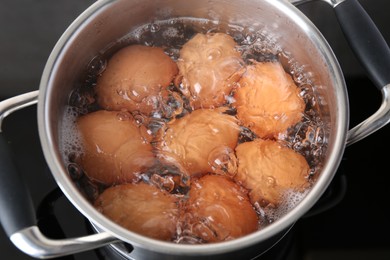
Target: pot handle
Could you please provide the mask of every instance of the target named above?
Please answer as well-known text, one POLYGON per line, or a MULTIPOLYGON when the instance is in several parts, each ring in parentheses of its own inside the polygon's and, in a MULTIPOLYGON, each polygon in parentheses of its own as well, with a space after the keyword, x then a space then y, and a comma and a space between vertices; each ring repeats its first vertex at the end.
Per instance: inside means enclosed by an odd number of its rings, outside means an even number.
POLYGON ((390 83, 390 50, 386 42, 376 26, 369 16, 357 0, 346 0, 335 6, 334 8, 337 18, 346 37, 352 49, 373 82, 379 90, 390 83))
MULTIPOLYGON (((336 15, 343 32, 351 48, 362 65, 366 70, 370 78, 382 95, 382 103, 378 110, 368 118, 356 126, 349 130, 346 145, 348 146, 364 138, 378 130, 390 122, 390 49, 382 35, 370 17, 357 0, 320 0, 334 7, 336 15)), ((314 1, 312 0, 287 0, 294 5, 298 5, 314 1)))
POLYGON ((333 6, 338 20, 347 40, 356 56, 362 65, 366 70, 371 80, 382 93, 382 102, 380 108, 372 115, 364 121, 348 131, 347 146, 348 146, 362 139, 376 131, 390 122, 390 99, 389 95, 390 91, 390 49, 385 40, 372 20, 357 0, 349 0, 341 1, 333 1, 333 6))
POLYGON ((1 124, 4 118, 15 111, 30 105, 37 103, 38 91, 34 91, 11 98, 4 101, 0 102, 0 198, 0 220, 5 232, 15 246, 28 255, 38 258, 52 258, 56 257, 93 249, 118 241, 118 239, 105 232, 100 233, 78 238, 56 240, 45 237, 37 226, 35 213, 33 203, 29 192, 22 178, 13 162, 9 146, 1 130, 1 124))
POLYGON ((10 236, 17 231, 33 225, 35 221, 34 218, 33 204, 25 186, 16 170, 11 157, 8 145, 1 131, 1 125, 4 118, 13 112, 24 107, 37 102, 37 97, 38 91, 21 95, 1 102, 0 105, 0 177, 0 219, 7 235, 10 236))

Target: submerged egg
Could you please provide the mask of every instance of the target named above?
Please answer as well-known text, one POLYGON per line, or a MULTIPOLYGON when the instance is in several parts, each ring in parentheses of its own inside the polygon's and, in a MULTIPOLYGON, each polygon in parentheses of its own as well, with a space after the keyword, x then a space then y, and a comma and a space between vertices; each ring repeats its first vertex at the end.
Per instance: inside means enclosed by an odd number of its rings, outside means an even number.
POLYGON ((223 151, 229 152, 236 146, 240 130, 235 117, 225 114, 226 108, 220 108, 216 109, 202 109, 196 110, 189 114, 181 118, 172 121, 159 131, 157 138, 157 152, 166 158, 170 157, 171 160, 178 161, 185 168, 189 175, 202 174, 213 171, 212 161, 217 159, 223 151), (222 151, 216 154, 215 150, 222 151), (213 157, 210 162, 210 156, 213 157), (221 148, 226 147, 226 149, 221 148))
POLYGON ((299 89, 295 84, 290 75, 285 72, 282 66, 279 62, 259 62, 248 66, 246 71, 239 82, 240 86, 236 91, 234 95, 235 102, 232 104, 237 110, 237 116, 243 125, 249 128, 260 137, 265 138, 271 138, 276 136, 301 120, 305 107, 304 101, 299 95, 299 89))
POLYGON ((189 236, 195 236, 205 242, 219 242, 229 240, 240 237, 258 230, 258 219, 257 214, 248 198, 247 191, 226 177, 217 175, 207 175, 192 182, 185 211, 185 233, 189 236))
POLYGON ((239 163, 238 170, 234 180, 250 190, 250 198, 253 203, 258 203, 262 206, 276 206, 281 202, 283 194, 288 190, 302 191, 309 186, 308 177, 310 169, 308 164, 304 157, 290 148, 281 145, 275 141, 269 140, 256 139, 256 140, 239 144, 236 149, 236 152, 239 163))
POLYGON ((132 45, 121 49, 111 57, 108 62, 107 67, 97 81, 96 90, 99 105, 105 109, 110 110, 117 110, 126 109, 130 111, 138 111, 144 114, 148 115, 154 111, 158 107, 161 96, 160 91, 164 91, 170 84, 178 72, 177 64, 159 47, 150 47, 139 45, 132 45))
POLYGON ((141 126, 140 128, 129 113, 102 110, 79 117, 77 121, 77 128, 81 136, 83 151, 79 162, 88 177, 92 179, 108 185, 135 180, 138 173, 151 165, 154 160, 151 144, 144 138, 148 137, 147 130, 141 126))
POLYGON ((189 97, 191 105, 194 109, 203 108, 211 108, 220 106, 226 103, 226 98, 236 86, 236 84, 243 72, 243 62, 240 52, 236 50, 237 45, 232 37, 223 33, 213 33, 203 34, 199 33, 183 45, 180 51, 180 57, 177 62, 180 74, 182 78, 181 86, 183 93, 189 97))
POLYGON ((176 232, 176 227, 178 219, 179 211, 176 197, 151 185, 142 183, 136 184, 124 184, 108 188, 99 196, 95 202, 95 207, 103 214, 113 221, 127 229, 142 235, 161 240, 171 240, 176 232))

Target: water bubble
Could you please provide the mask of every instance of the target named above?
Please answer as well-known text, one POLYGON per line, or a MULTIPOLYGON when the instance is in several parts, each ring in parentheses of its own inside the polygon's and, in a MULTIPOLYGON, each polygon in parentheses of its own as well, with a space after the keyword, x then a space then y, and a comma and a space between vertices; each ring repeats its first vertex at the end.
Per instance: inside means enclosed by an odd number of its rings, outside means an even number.
POLYGON ((95 183, 87 178, 81 178, 81 179, 79 182, 79 183, 83 188, 83 190, 86 196, 89 200, 94 201, 96 200, 100 193, 99 191, 100 191, 99 185, 95 183))
POLYGON ((194 245, 197 244, 201 244, 202 242, 203 241, 199 238, 197 238, 193 236, 179 236, 177 240, 175 240, 176 243, 181 244, 190 244, 194 245))
POLYGON ((140 129, 141 138, 143 142, 143 143, 148 144, 152 143, 153 139, 153 134, 151 130, 146 128, 146 126, 144 125, 139 125, 140 129))
POLYGON ((220 48, 210 48, 212 49, 208 49, 206 53, 208 61, 209 60, 215 60, 221 57, 222 53, 222 52, 220 48))
POLYGON ((239 136, 239 140, 238 142, 240 143, 252 141, 258 137, 249 129, 249 128, 241 126, 241 130, 239 136))
POLYGON ((150 39, 148 40, 146 40, 142 43, 146 46, 150 46, 149 47, 156 45, 155 44, 154 40, 150 39))
POLYGON ((152 117, 149 121, 147 125, 148 125, 148 129, 152 132, 153 136, 155 134, 162 128, 166 125, 166 121, 163 119, 155 117, 152 117))
POLYGON ((145 123, 146 119, 146 117, 138 111, 134 111, 133 113, 133 117, 137 125, 143 125, 145 123))
POLYGON ((155 33, 159 31, 160 29, 160 25, 155 23, 151 23, 153 24, 150 24, 150 32, 155 33))
POLYGON ((292 74, 294 81, 298 83, 302 82, 305 78, 303 74, 301 73, 296 73, 292 74))
POLYGON ((325 143, 325 133, 323 127, 319 127, 321 126, 317 127, 315 137, 315 144, 317 145, 321 145, 325 143))
POLYGON ((120 82, 118 87, 117 85, 116 87, 116 91, 117 95, 119 95, 122 99, 127 100, 131 100, 129 96, 127 91, 126 90, 126 84, 125 86, 123 82, 120 82))
POLYGON ((76 113, 81 114, 87 114, 90 109, 96 101, 95 98, 91 92, 82 90, 83 89, 78 89, 73 91, 72 90, 69 100, 69 104, 70 104, 76 109, 76 113))
POLYGON ((131 113, 125 110, 121 111, 116 114, 117 119, 121 121, 128 121, 132 119, 132 117, 131 113))
POLYGON ((254 44, 256 42, 257 38, 256 34, 248 34, 244 36, 244 41, 243 39, 242 44, 249 45, 254 44))
POLYGON ((72 179, 72 180, 76 180, 80 179, 83 175, 84 174, 83 171, 79 165, 75 163, 71 163, 67 165, 68 172, 69 174, 72 179))
POLYGON ((167 191, 167 192, 171 192, 174 190, 175 184, 175 183, 172 176, 165 176, 163 177, 157 174, 153 174, 150 179, 151 182, 158 187, 167 191))
POLYGON ((168 119, 174 117, 183 113, 184 107, 184 102, 181 96, 176 92, 169 92, 168 96, 164 99, 163 97, 163 99, 160 106, 160 110, 162 114, 162 118, 163 117, 168 119))
POLYGON ((104 58, 99 56, 94 57, 88 65, 88 73, 87 77, 93 79, 97 77, 95 76, 101 75, 105 70, 107 66, 107 59, 104 58))
POLYGON ((178 196, 184 196, 188 191, 191 183, 190 178, 187 172, 178 159, 173 155, 169 153, 162 152, 157 155, 158 160, 153 167, 152 166, 146 174, 149 176, 149 180, 157 186, 161 188, 178 196))
POLYGON ((97 75, 101 75, 105 70, 107 66, 107 61, 106 59, 102 60, 104 59, 98 59, 98 61, 97 62, 92 64, 91 67, 91 68, 97 75))
POLYGON ((122 79, 121 81, 116 83, 113 87, 113 89, 116 89, 116 93, 123 99, 129 101, 133 101, 137 103, 141 103, 144 101, 145 97, 146 96, 141 93, 146 93, 147 91, 147 87, 143 85, 134 85, 130 79, 122 79))
POLYGON ((174 27, 169 27, 164 30, 162 35, 167 38, 169 38, 180 37, 179 33, 180 33, 178 29, 174 27))
POLYGON ((238 162, 234 152, 230 147, 224 146, 220 146, 216 148, 209 154, 208 158, 208 162, 212 169, 214 173, 221 175, 224 175, 232 177, 236 174, 238 162))
POLYGON ((276 181, 274 177, 272 176, 266 176, 266 185, 269 187, 274 187, 276 185, 276 181))

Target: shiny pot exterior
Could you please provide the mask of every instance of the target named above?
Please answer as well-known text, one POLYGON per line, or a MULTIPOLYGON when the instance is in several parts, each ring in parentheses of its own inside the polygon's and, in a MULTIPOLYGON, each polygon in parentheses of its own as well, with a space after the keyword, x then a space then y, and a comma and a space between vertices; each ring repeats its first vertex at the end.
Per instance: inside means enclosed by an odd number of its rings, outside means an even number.
POLYGON ((310 21, 297 9, 286 1, 266 0, 242 0, 238 1, 218 0, 198 0, 194 1, 170 0, 120 0, 114 1, 105 0, 98 1, 83 13, 66 31, 53 50, 44 71, 39 91, 38 108, 39 131, 45 157, 59 186, 72 203, 102 232, 106 232, 133 247, 133 254, 142 259, 173 259, 187 257, 191 258, 225 256, 231 252, 244 251, 254 246, 263 244, 269 246, 269 241, 282 234, 315 204, 330 183, 338 167, 344 151, 348 127, 349 115, 345 83, 338 63, 326 41, 310 21), (70 178, 60 150, 62 121, 70 94, 91 60, 102 50, 138 26, 158 20, 164 20, 173 17, 194 17, 220 21, 229 24, 238 24, 256 31, 261 30, 265 32, 282 48, 291 53, 292 57, 305 67, 316 86, 316 94, 321 102, 319 106, 325 123, 325 137, 327 145, 323 160, 323 167, 314 186, 304 199, 292 210, 274 223, 252 234, 231 241, 212 244, 196 245, 185 245, 159 241, 130 232, 109 220, 97 211, 81 194, 70 178))

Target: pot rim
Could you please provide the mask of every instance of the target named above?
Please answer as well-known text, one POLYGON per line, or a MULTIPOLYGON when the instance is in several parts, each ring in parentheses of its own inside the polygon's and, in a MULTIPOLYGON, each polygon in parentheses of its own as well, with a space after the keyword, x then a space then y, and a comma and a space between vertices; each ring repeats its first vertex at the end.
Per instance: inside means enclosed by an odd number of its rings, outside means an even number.
POLYGON ((330 184, 342 158, 347 136, 349 117, 349 108, 344 78, 337 60, 328 44, 321 34, 308 18, 292 5, 284 1, 264 0, 285 14, 292 16, 294 21, 302 26, 307 34, 324 55, 327 60, 325 61, 333 78, 334 85, 338 87, 337 104, 338 108, 334 123, 338 126, 332 147, 328 147, 329 157, 322 170, 321 174, 313 187, 299 204, 274 223, 246 236, 229 241, 211 244, 191 245, 178 244, 152 239, 132 232, 110 221, 95 209, 80 193, 68 176, 64 167, 62 156, 59 151, 55 149, 52 130, 50 126, 49 114, 50 92, 49 87, 58 69, 58 63, 64 55, 77 32, 93 20, 94 16, 115 1, 111 0, 102 0, 94 3, 71 24, 56 44, 50 56, 43 72, 39 89, 38 106, 38 129, 44 155, 56 182, 66 196, 76 208, 96 226, 115 237, 136 247, 163 253, 187 255, 207 255, 227 252, 250 246, 270 238, 291 226, 305 213, 312 207, 330 184))

